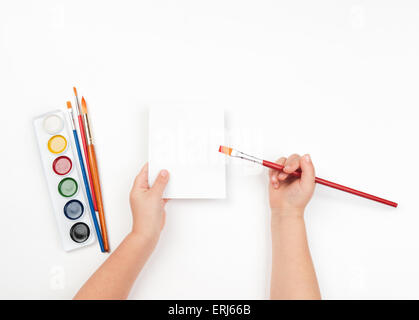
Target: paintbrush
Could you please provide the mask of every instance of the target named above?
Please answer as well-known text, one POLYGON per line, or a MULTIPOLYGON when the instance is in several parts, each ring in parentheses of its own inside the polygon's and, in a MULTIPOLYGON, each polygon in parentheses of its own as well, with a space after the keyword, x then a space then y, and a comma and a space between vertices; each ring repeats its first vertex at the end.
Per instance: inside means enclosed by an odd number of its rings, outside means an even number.
POLYGON ((93 182, 90 163, 89 164, 88 157, 88 153, 86 139, 86 130, 84 126, 82 118, 82 114, 80 106, 79 101, 77 90, 74 86, 73 89, 75 96, 76 109, 77 111, 80 134, 80 135, 82 142, 84 154, 84 157, 86 165, 89 180, 89 184, 95 211, 98 211, 97 203, 96 198, 96 193, 93 186, 93 182))
POLYGON ((88 161, 90 165, 91 169, 93 186, 97 201, 98 211, 99 218, 102 232, 105 251, 109 251, 109 247, 105 217, 101 191, 99 175, 96 157, 88 115, 86 102, 83 96, 81 109, 83 117, 83 120, 86 131, 87 142, 88 148, 88 161))
POLYGON ((76 147, 78 154, 79 161, 84 182, 86 193, 88 200, 92 218, 95 228, 97 236, 100 246, 102 252, 105 252, 101 232, 97 220, 96 215, 93 204, 92 197, 90 190, 85 167, 84 165, 82 153, 77 133, 76 128, 71 102, 67 101, 68 112, 72 128, 76 147))
MULTIPOLYGON (((399 205, 397 203, 381 198, 374 196, 370 194, 347 187, 327 180, 316 177, 314 182, 336 189, 356 195, 362 197, 385 204, 393 207, 397 207, 399 205)), ((276 163, 265 160, 260 159, 255 157, 233 149, 225 146, 219 146, 219 152, 223 153, 229 156, 239 158, 253 162, 257 163, 266 167, 276 170, 282 171, 285 167, 276 163)), ((301 177, 301 171, 296 171, 290 174, 296 177, 301 177)))

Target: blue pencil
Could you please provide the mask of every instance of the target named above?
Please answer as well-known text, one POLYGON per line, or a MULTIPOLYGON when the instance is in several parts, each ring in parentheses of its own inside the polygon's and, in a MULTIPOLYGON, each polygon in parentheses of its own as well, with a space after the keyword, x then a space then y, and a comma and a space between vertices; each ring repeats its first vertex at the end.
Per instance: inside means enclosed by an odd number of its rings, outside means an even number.
POLYGON ((69 111, 70 121, 72 125, 73 133, 76 146, 81 169, 85 187, 88 200, 91 213, 97 236, 100 246, 102 252, 105 252, 103 241, 99 225, 97 221, 96 214, 94 208, 92 197, 84 164, 82 154, 78 137, 72 110, 71 102, 67 101, 67 106, 69 111))

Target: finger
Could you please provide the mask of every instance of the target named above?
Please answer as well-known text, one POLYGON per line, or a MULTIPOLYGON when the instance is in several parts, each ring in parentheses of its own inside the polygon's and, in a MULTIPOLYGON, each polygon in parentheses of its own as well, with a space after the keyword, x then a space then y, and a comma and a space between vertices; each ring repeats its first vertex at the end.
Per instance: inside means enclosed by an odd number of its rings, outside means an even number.
POLYGON ((161 170, 154 183, 152 187, 151 188, 152 193, 153 193, 160 198, 163 196, 163 193, 167 184, 169 180, 169 172, 166 170, 161 170))
POLYGON ((163 212, 162 222, 161 229, 162 231, 165 225, 166 219, 166 212, 163 212))
POLYGON ((283 169, 284 173, 285 173, 289 174, 295 171, 299 168, 300 164, 300 156, 297 154, 292 154, 287 160, 285 164, 284 171, 283 169))
POLYGON ((306 154, 300 160, 300 165, 302 172, 301 176, 300 183, 303 187, 310 187, 310 188, 314 185, 315 181, 315 170, 310 155, 306 154))
MULTIPOLYGON (((279 183, 278 178, 279 171, 277 170, 270 169, 270 179, 272 184, 275 188, 279 187, 279 183)), ((276 161, 276 163, 282 166, 283 166, 286 161, 286 158, 284 157, 282 157, 276 161)))
POLYGON ((280 159, 276 161, 276 163, 282 166, 284 166, 287 160, 287 158, 285 157, 281 157, 280 159))
MULTIPOLYGON (((281 171, 277 171, 277 175, 278 179, 279 182, 284 181, 286 178, 287 180, 288 174, 284 173, 282 169, 281 171)), ((288 160, 287 158, 283 157, 281 163, 278 163, 282 166, 285 167, 286 163, 288 160)))
POLYGON ((269 169, 269 181, 273 182, 272 181, 274 180, 272 180, 274 172, 276 172, 272 169, 269 169))
POLYGON ((142 168, 140 172, 136 177, 134 181, 134 188, 143 189, 149 190, 148 175, 148 161, 142 168))
POLYGON ((279 172, 278 175, 278 179, 279 181, 283 181, 287 179, 288 178, 288 174, 287 174, 283 172, 279 172))
MULTIPOLYGON (((270 175, 270 179, 272 183, 277 183, 278 181, 277 176, 279 171, 274 169, 270 169, 269 171, 270 175)), ((284 162, 285 164, 286 158, 284 157, 282 157, 275 162, 275 163, 279 164, 283 166, 284 162)))

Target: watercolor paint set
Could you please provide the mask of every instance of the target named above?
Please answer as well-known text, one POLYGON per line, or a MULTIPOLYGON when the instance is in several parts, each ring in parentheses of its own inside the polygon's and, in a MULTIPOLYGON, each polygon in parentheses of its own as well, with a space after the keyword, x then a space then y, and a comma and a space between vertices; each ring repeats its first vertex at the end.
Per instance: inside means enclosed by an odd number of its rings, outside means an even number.
POLYGON ((101 252, 110 252, 107 232, 97 159, 92 136, 86 100, 82 96, 82 103, 80 104, 76 88, 73 87, 76 108, 73 108, 71 102, 67 101, 67 113, 59 110, 46 113, 37 117, 33 121, 37 142, 53 208, 64 250, 68 251, 83 247, 93 243, 97 238, 101 252))
POLYGON ((68 127, 68 121, 64 112, 59 110, 47 113, 35 118, 33 122, 45 175, 53 207, 54 213, 56 219, 64 250, 68 251, 88 245, 95 241, 95 236, 90 215, 88 211, 88 203, 83 188, 79 164, 73 148, 72 135, 68 127))

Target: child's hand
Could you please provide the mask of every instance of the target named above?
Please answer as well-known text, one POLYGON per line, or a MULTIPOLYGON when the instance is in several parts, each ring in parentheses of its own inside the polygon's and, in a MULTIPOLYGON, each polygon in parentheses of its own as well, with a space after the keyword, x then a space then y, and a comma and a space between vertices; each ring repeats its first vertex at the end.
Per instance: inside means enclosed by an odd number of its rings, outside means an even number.
POLYGON ((310 156, 306 155, 302 157, 295 154, 288 158, 282 157, 276 163, 285 166, 283 171, 270 170, 269 175, 269 188, 270 206, 273 214, 284 215, 294 214, 295 215, 302 216, 305 208, 312 196, 315 186, 315 171, 310 156), (301 168, 302 174, 300 179, 289 174, 301 168))
POLYGON ((165 221, 165 205, 167 200, 162 199, 163 193, 169 179, 169 174, 166 170, 162 170, 151 188, 149 187, 148 178, 148 164, 145 164, 141 171, 136 178, 130 194, 130 201, 133 217, 133 223, 132 232, 126 237, 112 254, 94 274, 90 278, 77 294, 74 299, 126 299, 135 280, 155 248, 165 221))
POLYGON ((161 231, 163 229, 165 221, 165 206, 168 200, 162 198, 163 193, 169 179, 169 174, 167 170, 162 170, 151 188, 149 187, 148 178, 148 163, 146 163, 136 178, 130 194, 130 203, 133 216, 133 224, 132 233, 145 239, 157 242, 161 231))

